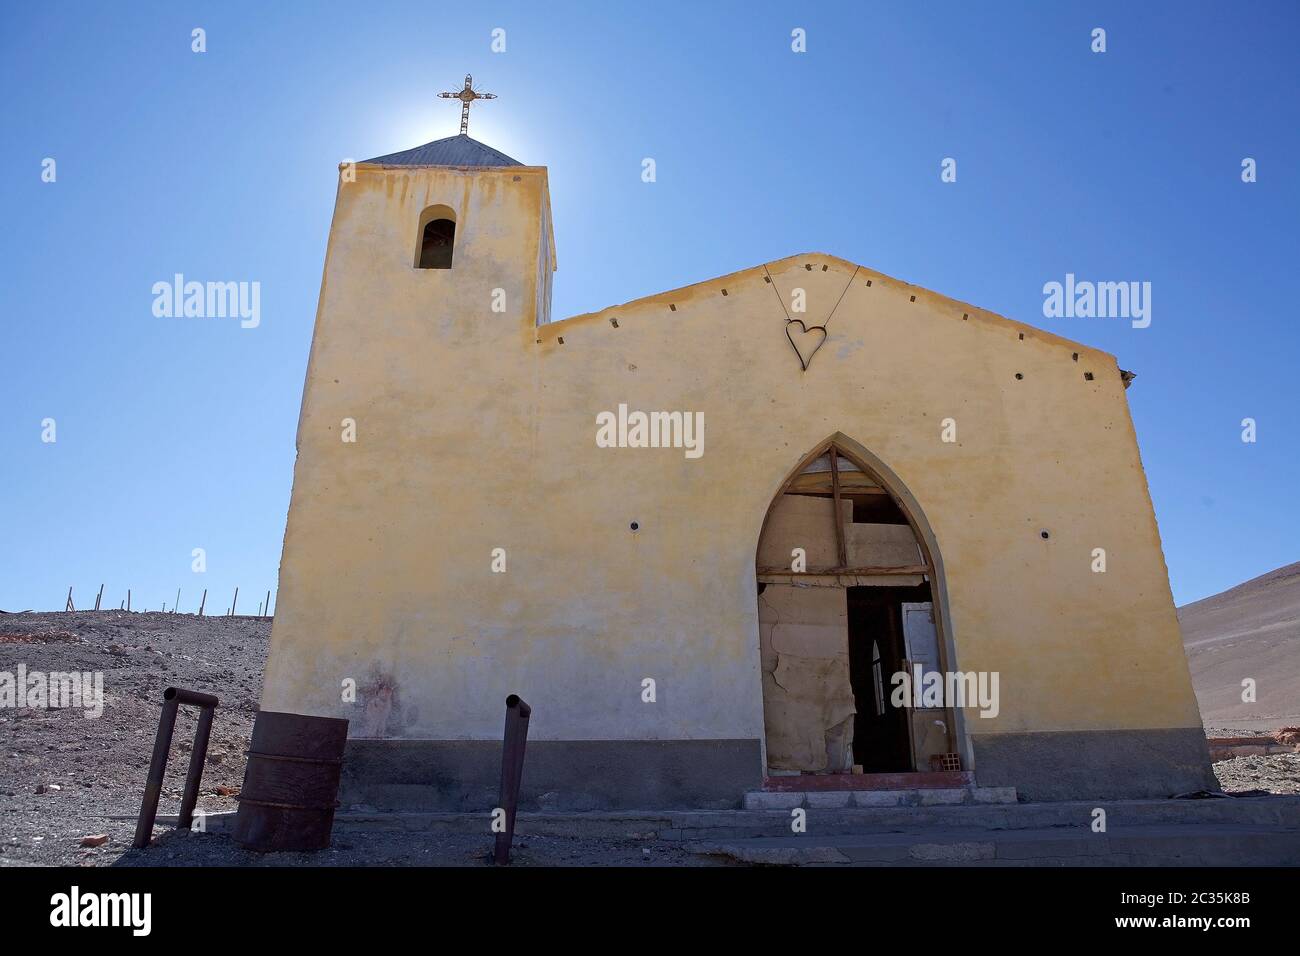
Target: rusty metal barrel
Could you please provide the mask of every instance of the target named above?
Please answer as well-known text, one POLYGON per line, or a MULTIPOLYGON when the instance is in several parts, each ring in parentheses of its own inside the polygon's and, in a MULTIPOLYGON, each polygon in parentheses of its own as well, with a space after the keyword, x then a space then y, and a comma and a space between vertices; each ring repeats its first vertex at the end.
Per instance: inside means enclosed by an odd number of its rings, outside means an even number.
POLYGON ((265 711, 259 712, 254 726, 233 837, 241 846, 258 851, 302 851, 323 849, 329 847, 348 725, 348 720, 265 711))

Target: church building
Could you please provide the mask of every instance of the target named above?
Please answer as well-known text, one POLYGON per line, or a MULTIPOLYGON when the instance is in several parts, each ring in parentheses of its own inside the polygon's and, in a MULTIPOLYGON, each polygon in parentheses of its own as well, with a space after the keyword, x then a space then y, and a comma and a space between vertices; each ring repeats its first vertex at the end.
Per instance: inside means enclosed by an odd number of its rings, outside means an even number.
POLYGON ((521 807, 562 809, 740 807, 749 793, 939 787, 989 789, 1031 800, 1161 797, 1215 786, 1126 394, 1131 376, 1106 354, 824 253, 802 253, 569 319, 552 318, 550 289, 557 264, 546 167, 524 165, 463 133, 342 169, 304 390, 277 605, 261 710, 348 719, 343 805, 477 811, 496 806, 505 696, 517 693, 532 706, 521 807))

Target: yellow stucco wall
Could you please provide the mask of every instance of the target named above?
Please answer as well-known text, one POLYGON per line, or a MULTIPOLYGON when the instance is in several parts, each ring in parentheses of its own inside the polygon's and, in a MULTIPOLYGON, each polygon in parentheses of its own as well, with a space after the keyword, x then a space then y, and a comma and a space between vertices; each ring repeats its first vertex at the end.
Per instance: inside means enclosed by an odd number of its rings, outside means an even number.
POLYGON ((1194 727, 1199 723, 1157 530, 1115 358, 822 254, 795 256, 760 267, 540 328, 535 325, 540 237, 550 224, 545 169, 361 168, 356 182, 340 185, 299 429, 299 447, 262 708, 350 718, 353 736, 500 739, 503 696, 517 691, 535 707, 530 736, 542 739, 762 738, 763 730, 754 552, 767 506, 794 466, 828 436, 841 431, 884 461, 920 504, 942 552, 956 668, 1000 671, 1001 709, 996 720, 967 719, 970 733, 1194 727), (680 449, 597 448, 595 415, 619 406, 705 413, 705 453, 690 461, 680 449), (457 210, 455 265, 449 272, 412 269, 419 212, 436 202, 457 210), (797 286, 806 290, 808 325, 821 321, 843 294, 824 345, 804 373, 786 338, 783 305, 797 286), (362 689, 357 706, 342 702, 340 684, 349 677, 362 689), (507 573, 491 573, 493 548, 507 549, 507 573), (956 419, 958 442, 941 442, 941 421, 956 419), (656 680, 658 703, 642 703, 642 679, 656 680), (339 440, 343 418, 356 419, 356 443, 339 440), (1092 572, 1092 550, 1106 549, 1108 572, 1092 572), (493 289, 505 289, 507 312, 492 312, 493 289))

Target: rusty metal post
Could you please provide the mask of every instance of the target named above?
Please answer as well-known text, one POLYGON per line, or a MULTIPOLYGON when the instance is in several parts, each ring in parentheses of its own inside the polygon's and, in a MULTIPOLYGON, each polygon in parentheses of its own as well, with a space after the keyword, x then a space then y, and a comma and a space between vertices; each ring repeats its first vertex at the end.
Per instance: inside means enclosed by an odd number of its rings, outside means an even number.
POLYGON ((192 827, 193 812, 197 802, 200 783, 205 763, 214 714, 213 707, 202 707, 199 714, 194 742, 184 788, 177 826, 183 830, 188 830, 192 827))
POLYGON ((164 698, 161 714, 135 835, 132 846, 137 849, 147 846, 151 838, 153 825, 155 819, 178 707, 177 701, 164 698))
POLYGON ((507 696, 500 795, 500 806, 505 812, 505 831, 496 833, 494 859, 496 865, 509 864, 526 745, 528 725, 531 714, 531 707, 517 695, 507 696))
POLYGON ((185 704, 201 707, 201 712, 182 802, 182 826, 188 827, 195 803, 210 734, 213 711, 219 703, 216 696, 170 687, 164 691, 160 720, 132 847, 138 849, 146 847, 151 839, 179 706, 185 704))

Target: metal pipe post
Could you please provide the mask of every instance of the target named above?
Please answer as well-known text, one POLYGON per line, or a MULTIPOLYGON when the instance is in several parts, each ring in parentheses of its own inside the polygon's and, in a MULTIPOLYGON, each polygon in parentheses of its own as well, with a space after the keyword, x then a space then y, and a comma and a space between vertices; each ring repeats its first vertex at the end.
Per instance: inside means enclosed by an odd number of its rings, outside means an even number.
POLYGON ((506 714, 503 744, 503 755, 500 794, 500 805, 506 814, 505 830, 496 834, 494 862, 497 866, 509 863, 526 745, 528 724, 531 713, 531 707, 517 695, 511 694, 506 700, 506 714))
POLYGON ((160 720, 132 847, 138 849, 145 847, 150 841, 156 815, 179 703, 173 698, 169 699, 165 697, 161 712, 160 720))

